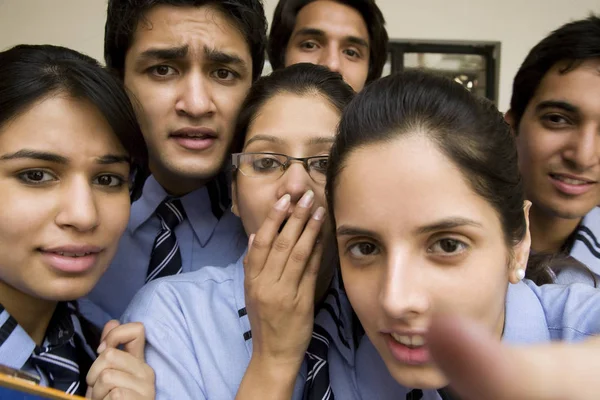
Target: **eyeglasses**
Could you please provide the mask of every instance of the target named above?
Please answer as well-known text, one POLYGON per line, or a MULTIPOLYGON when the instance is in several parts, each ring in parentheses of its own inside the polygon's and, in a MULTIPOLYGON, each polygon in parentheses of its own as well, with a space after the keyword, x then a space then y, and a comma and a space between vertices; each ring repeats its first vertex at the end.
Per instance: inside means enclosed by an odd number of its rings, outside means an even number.
POLYGON ((232 155, 232 165, 245 176, 250 177, 258 177, 276 179, 280 178, 290 166, 292 162, 301 162, 309 175, 316 183, 324 183, 326 179, 326 173, 329 156, 325 155, 299 158, 276 153, 257 152, 255 153, 236 153, 232 155))

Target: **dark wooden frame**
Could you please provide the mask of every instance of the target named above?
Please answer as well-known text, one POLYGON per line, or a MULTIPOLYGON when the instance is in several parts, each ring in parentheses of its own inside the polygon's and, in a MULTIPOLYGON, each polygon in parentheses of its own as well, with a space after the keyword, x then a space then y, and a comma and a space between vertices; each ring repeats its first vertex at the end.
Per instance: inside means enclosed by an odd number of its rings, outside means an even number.
POLYGON ((496 104, 498 103, 499 86, 499 78, 501 47, 501 42, 483 41, 462 41, 440 40, 398 39, 392 39, 389 43, 389 48, 392 72, 400 71, 404 69, 404 53, 436 53, 459 54, 472 54, 479 55, 485 58, 486 62, 486 96, 496 104))

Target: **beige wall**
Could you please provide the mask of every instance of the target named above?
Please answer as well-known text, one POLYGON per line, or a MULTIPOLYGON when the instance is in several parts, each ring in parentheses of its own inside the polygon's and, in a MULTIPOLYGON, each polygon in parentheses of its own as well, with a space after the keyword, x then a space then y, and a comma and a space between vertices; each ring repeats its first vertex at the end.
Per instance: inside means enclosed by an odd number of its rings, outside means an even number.
MULTIPOLYGON (((377 0, 387 20, 390 38, 446 39, 502 41, 499 106, 501 110, 506 110, 510 97, 512 79, 528 50, 551 30, 570 20, 584 17, 592 11, 600 13, 599 0, 422 0, 414 1, 392 0, 377 0)), ((71 47, 101 60, 106 0, 0 0, 0 50, 19 43, 52 43, 71 47)), ((265 0, 267 15, 271 16, 277 0, 265 0)))

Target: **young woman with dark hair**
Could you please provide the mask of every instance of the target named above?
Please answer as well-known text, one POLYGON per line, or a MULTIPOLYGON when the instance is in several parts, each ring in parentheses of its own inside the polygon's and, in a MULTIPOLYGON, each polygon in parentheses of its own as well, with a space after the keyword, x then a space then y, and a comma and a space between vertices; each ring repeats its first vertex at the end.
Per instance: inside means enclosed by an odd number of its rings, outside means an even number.
POLYGON ((122 397, 130 399, 154 399, 154 376, 143 357, 144 331, 140 324, 119 325, 117 321, 111 321, 100 335, 79 313, 74 301, 90 291, 107 268, 117 248, 118 240, 126 226, 131 200, 138 196, 146 174, 147 155, 145 144, 127 96, 120 83, 94 60, 72 50, 60 47, 21 45, 0 53, 0 237, 0 363, 38 376, 41 385, 96 399, 122 397))
MULTIPOLYGON (((524 198, 514 138, 502 116, 489 101, 474 96, 455 82, 421 72, 406 72, 377 80, 361 92, 344 110, 328 166, 326 193, 341 266, 315 316, 311 341, 302 327, 313 322, 312 314, 303 322, 285 323, 286 311, 294 302, 268 293, 268 278, 247 280, 246 295, 254 344, 270 343, 272 365, 277 359, 279 368, 271 381, 263 375, 262 387, 283 398, 298 398, 298 380, 305 381, 303 399, 453 399, 448 379, 433 360, 427 340, 435 314, 450 314, 476 321, 493 339, 517 344, 546 343, 552 340, 578 341, 600 333, 600 292, 584 285, 537 285, 525 278, 528 270, 536 270, 540 266, 528 263, 530 240, 527 222, 530 204, 524 198), (296 382, 286 393, 276 391, 280 382, 296 382), (305 363, 298 363, 298 348, 307 349, 305 363), (278 330, 268 329, 270 321, 277 321, 278 330)), ((275 227, 287 217, 285 212, 276 208, 254 237, 249 251, 247 272, 260 277, 267 268, 260 269, 277 258, 271 255, 260 258, 267 243, 279 249, 282 240, 275 227)), ((303 276, 280 260, 281 291, 307 295, 303 276)))

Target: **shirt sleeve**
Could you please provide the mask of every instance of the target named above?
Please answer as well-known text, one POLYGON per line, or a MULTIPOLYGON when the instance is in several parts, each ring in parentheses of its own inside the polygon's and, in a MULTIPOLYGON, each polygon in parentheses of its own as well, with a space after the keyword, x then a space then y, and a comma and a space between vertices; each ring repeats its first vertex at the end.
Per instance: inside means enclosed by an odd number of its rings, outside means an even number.
POLYGON ((545 314, 551 339, 555 340, 576 341, 584 339, 591 336, 600 334, 600 290, 583 284, 560 285, 552 284, 537 286, 531 282, 527 282, 528 286, 532 289, 540 301, 545 314))
POLYGON ((194 399, 203 400, 207 399, 202 382, 202 378, 192 340, 183 322, 183 316, 178 312, 177 308, 162 299, 155 286, 151 284, 143 288, 136 296, 122 317, 122 322, 140 322, 144 325, 146 338, 145 355, 147 364, 154 369, 156 378, 156 400, 179 399, 194 399))

